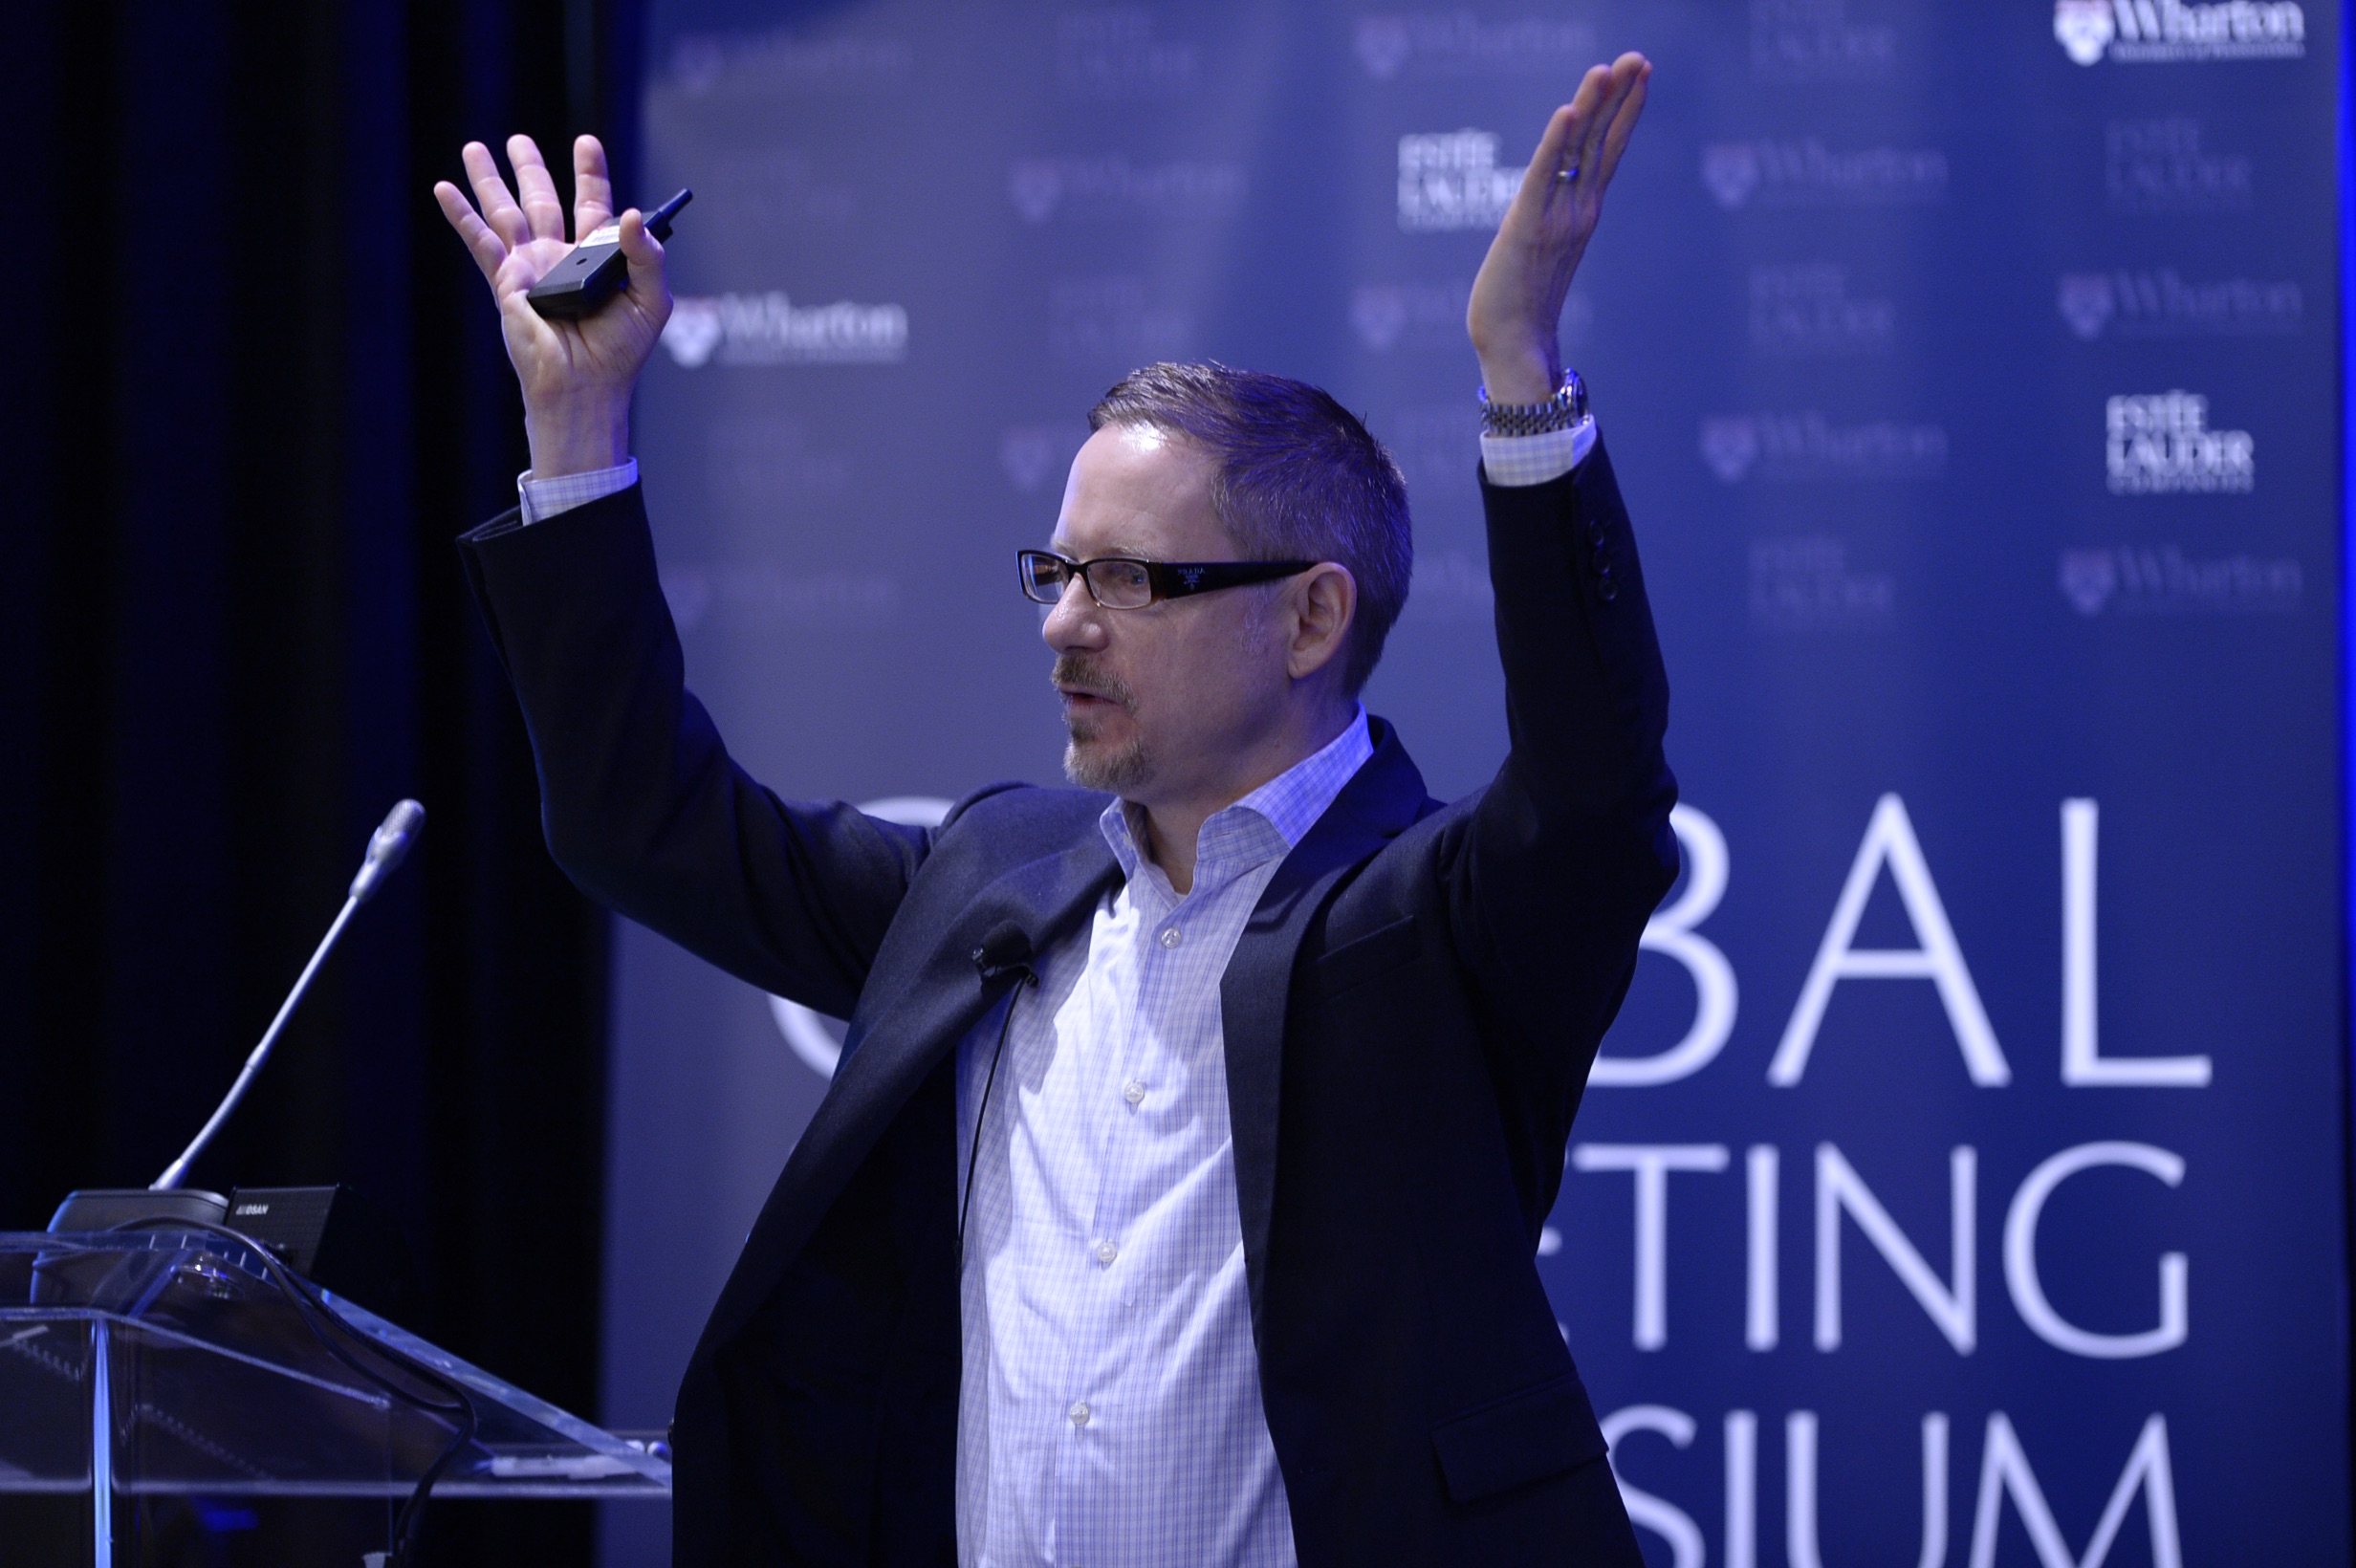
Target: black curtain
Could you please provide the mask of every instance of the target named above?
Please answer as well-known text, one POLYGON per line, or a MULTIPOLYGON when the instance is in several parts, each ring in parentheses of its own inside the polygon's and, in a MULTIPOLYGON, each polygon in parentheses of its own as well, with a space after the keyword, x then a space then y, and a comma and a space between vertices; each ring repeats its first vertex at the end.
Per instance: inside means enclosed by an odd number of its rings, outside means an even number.
MULTIPOLYGON (((430 813, 419 856, 356 923, 241 1115, 189 1178, 207 1188, 349 1181, 401 1216, 426 1283, 418 1331, 561 1405, 596 1414, 606 927, 546 859, 521 726, 462 587, 452 535, 510 504, 522 452, 518 404, 482 283, 429 199, 432 179, 458 176, 458 144, 526 130, 558 162, 576 131, 599 130, 629 179, 638 13, 633 0, 316 0, 271 7, 70 1, 8 8, 3 153, 12 166, 0 404, 0 1228, 39 1229, 69 1187, 145 1185, 192 1134, 229 1081, 340 901, 372 826, 404 794, 430 813)), ((436 1561, 584 1562, 586 1514, 516 1506, 442 1518, 436 1561)))

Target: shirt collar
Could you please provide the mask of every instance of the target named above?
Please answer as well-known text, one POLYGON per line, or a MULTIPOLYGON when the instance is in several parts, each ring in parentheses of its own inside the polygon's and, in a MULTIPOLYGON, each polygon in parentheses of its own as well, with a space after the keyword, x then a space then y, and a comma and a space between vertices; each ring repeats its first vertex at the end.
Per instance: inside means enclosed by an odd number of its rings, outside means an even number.
MULTIPOLYGON (((1284 854, 1300 841, 1373 753, 1368 718, 1363 705, 1358 705, 1350 725, 1327 746, 1206 819, 1198 835, 1196 883, 1222 882, 1284 854)), ((1116 798, 1102 813, 1099 825, 1127 878, 1136 878, 1142 860, 1142 817, 1132 825, 1130 803, 1116 798)))

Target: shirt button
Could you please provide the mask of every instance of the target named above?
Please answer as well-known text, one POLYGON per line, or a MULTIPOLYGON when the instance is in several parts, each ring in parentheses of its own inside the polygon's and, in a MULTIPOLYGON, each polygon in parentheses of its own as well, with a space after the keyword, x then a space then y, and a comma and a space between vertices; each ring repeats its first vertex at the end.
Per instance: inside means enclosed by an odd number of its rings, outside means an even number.
POLYGON ((1163 930, 1160 939, 1162 946, 1167 948, 1174 948, 1180 946, 1183 939, 1179 928, 1173 926, 1163 930))
POLYGON ((1114 1262, 1118 1254, 1118 1249, 1113 1242, 1106 1240, 1100 1243, 1095 1250, 1095 1255, 1100 1263, 1108 1266, 1114 1262))
POLYGON ((1123 1089, 1123 1097, 1130 1106, 1135 1106, 1141 1103, 1146 1093, 1145 1085, 1142 1081, 1132 1080, 1123 1089))
POLYGON ((1090 1410, 1088 1405, 1082 1401, 1073 1404, 1068 1413, 1069 1418, 1076 1427, 1085 1427, 1090 1418, 1090 1410))

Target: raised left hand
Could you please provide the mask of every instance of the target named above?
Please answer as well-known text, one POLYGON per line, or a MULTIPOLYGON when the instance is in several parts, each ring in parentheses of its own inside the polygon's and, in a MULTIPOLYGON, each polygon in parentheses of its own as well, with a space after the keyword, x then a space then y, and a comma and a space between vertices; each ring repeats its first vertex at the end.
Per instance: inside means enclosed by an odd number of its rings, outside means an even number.
POLYGON ((1587 72, 1571 102, 1555 111, 1476 276, 1466 319, 1492 402, 1514 403, 1538 403, 1552 396, 1562 379, 1557 328, 1572 279, 1600 218, 1603 200, 1644 106, 1652 65, 1641 54, 1629 53, 1587 72))

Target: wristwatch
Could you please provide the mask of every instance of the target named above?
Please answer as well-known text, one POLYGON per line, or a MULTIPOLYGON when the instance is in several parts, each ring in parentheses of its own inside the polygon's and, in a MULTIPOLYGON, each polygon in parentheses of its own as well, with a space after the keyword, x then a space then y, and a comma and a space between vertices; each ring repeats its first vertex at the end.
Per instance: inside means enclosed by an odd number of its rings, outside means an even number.
POLYGON ((1513 404, 1491 403, 1484 384, 1478 392, 1484 433, 1500 436, 1528 436, 1573 428, 1589 415, 1586 388, 1575 369, 1565 369, 1562 383, 1554 396, 1540 403, 1513 404))

